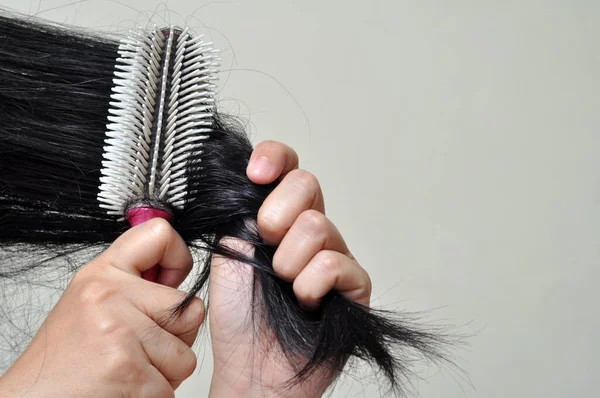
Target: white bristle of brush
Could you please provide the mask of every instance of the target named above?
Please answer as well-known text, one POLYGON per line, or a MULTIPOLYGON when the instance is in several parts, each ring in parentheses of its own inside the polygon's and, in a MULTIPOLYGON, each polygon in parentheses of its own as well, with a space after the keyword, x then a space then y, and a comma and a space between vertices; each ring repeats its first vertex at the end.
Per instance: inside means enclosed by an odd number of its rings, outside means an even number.
POLYGON ((98 199, 102 208, 106 209, 108 214, 123 216, 127 206, 134 202, 153 201, 163 203, 176 209, 183 209, 188 191, 187 171, 191 167, 199 167, 189 158, 198 159, 197 155, 202 153, 203 141, 209 137, 212 130, 215 102, 215 83, 219 61, 215 50, 199 36, 193 38, 187 29, 180 31, 171 26, 165 38, 165 30, 156 28, 150 32, 131 32, 128 38, 122 40, 119 46, 115 69, 103 158, 98 199))

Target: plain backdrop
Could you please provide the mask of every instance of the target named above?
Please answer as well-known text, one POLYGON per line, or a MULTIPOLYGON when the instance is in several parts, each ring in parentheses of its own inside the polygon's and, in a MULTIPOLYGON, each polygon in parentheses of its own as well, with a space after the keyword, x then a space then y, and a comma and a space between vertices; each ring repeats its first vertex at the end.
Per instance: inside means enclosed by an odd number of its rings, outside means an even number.
MULTIPOLYGON (((374 281, 374 305, 389 309, 426 310, 428 320, 457 326, 456 331, 468 335, 469 346, 457 350, 457 362, 469 375, 471 384, 447 369, 423 367, 413 385, 421 397, 597 397, 599 340, 598 303, 600 215, 600 3, 596 1, 342 1, 244 1, 175 1, 123 0, 49 1, 2 0, 2 6, 62 22, 116 32, 149 23, 187 25, 210 36, 223 51, 220 100, 222 108, 247 119, 252 140, 274 139, 288 143, 299 152, 302 167, 314 172, 322 183, 330 216, 374 281)), ((198 345, 201 367, 177 392, 177 398, 206 397, 212 370, 210 346, 204 338, 198 345)), ((341 380, 332 397, 379 397, 380 387, 359 373, 341 380)))

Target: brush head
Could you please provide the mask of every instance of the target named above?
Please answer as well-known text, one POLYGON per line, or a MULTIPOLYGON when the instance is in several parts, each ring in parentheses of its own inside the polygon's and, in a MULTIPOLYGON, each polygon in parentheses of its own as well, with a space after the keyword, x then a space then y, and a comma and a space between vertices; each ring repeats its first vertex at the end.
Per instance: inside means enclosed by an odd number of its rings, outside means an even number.
POLYGON ((210 43, 204 42, 201 36, 193 37, 188 30, 171 27, 149 31, 133 32, 120 43, 115 68, 102 165, 98 201, 108 214, 124 216, 129 209, 141 206, 156 208, 170 213, 184 208, 189 192, 189 174, 201 171, 201 158, 203 142, 211 136, 215 107, 215 83, 219 58, 210 43))

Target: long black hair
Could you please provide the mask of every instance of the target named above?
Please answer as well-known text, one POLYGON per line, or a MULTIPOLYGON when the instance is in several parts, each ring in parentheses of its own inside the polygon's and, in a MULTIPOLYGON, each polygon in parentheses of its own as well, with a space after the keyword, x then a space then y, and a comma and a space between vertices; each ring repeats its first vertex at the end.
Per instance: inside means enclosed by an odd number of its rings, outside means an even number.
MULTIPOLYGON (((97 198, 108 109, 119 38, 89 33, 27 18, 0 15, 0 244, 1 250, 0 279, 13 280, 28 273, 34 279, 36 270, 64 257, 91 247, 100 251, 127 229, 128 225, 100 208, 97 198)), ((210 139, 205 142, 202 155, 202 173, 190 173, 186 205, 180 210, 174 210, 173 226, 191 247, 209 254, 218 254, 252 265, 254 269, 253 288, 257 320, 266 322, 284 355, 292 362, 303 357, 302 363, 290 385, 304 381, 317 370, 337 375, 351 358, 359 358, 377 366, 389 382, 393 391, 403 391, 415 356, 436 362, 448 361, 446 347, 449 337, 436 329, 421 328, 411 316, 368 308, 332 291, 324 298, 318 310, 310 311, 300 307, 289 282, 282 279, 273 271, 272 260, 276 248, 263 242, 256 227, 257 213, 264 200, 277 184, 256 185, 246 177, 246 168, 253 148, 239 123, 231 118, 216 113, 210 139), (248 256, 220 244, 224 237, 240 238, 254 246, 254 255, 248 256)), ((210 271, 210 255, 204 255, 197 266, 199 271, 187 297, 174 311, 182 311, 197 294, 206 287, 210 271)))

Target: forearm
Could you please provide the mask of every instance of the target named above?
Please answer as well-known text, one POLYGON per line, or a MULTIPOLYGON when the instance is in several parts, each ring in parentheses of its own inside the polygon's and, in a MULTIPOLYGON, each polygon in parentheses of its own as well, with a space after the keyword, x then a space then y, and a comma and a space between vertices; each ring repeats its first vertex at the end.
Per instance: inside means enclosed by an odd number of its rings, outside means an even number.
POLYGON ((8 398, 25 396, 26 393, 29 396, 36 396, 34 391, 37 377, 41 370, 41 361, 32 353, 33 347, 27 349, 9 369, 5 373, 0 376, 0 397, 4 397, 8 398))
POLYGON ((82 390, 80 386, 74 385, 58 375, 53 376, 54 383, 46 383, 47 378, 42 377, 44 358, 43 353, 35 352, 35 341, 21 356, 4 374, 0 376, 0 397, 5 398, 18 398, 22 397, 33 398, 58 397, 68 398, 85 395, 87 392, 82 390))
POLYGON ((15 382, 8 372, 0 376, 0 396, 9 398, 14 397, 22 396, 24 392, 19 387, 19 383, 15 382))

